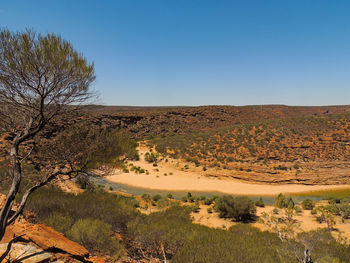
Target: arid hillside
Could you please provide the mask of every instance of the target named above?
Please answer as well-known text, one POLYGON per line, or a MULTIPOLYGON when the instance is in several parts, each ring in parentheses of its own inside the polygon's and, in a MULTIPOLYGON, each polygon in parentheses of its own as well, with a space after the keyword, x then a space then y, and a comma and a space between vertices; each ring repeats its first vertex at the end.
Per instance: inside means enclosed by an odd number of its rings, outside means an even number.
POLYGON ((134 138, 149 141, 150 145, 154 145, 159 153, 193 163, 198 167, 202 167, 208 176, 208 168, 215 168, 214 176, 231 177, 253 182, 274 183, 331 184, 340 184, 349 183, 350 161, 349 155, 350 145, 350 106, 299 107, 276 105, 266 105, 264 106, 247 106, 243 107, 223 106, 208 106, 185 108, 125 108, 96 106, 88 108, 88 118, 96 124, 116 128, 123 128, 129 131, 134 138))
POLYGON ((266 120, 293 118, 309 116, 323 116, 335 114, 342 114, 350 112, 350 106, 333 106, 311 107, 302 107, 279 105, 265 105, 261 106, 244 106, 240 107, 230 106, 212 106, 190 107, 127 107, 105 106, 91 106, 84 108, 84 118, 87 118, 96 124, 105 125, 116 128, 125 128, 131 132, 136 139, 143 139, 153 137, 169 135, 190 133, 196 131, 206 131, 230 126, 238 124, 249 124, 259 122, 266 120))
MULTIPOLYGON (((42 138, 39 143, 49 140, 54 137, 56 133, 76 123, 84 123, 109 129, 120 129, 128 132, 132 138, 142 141, 147 141, 151 146, 155 146, 159 153, 181 160, 192 163, 206 171, 206 176, 214 168, 213 176, 231 177, 253 182, 319 184, 343 184, 349 183, 350 162, 349 154, 350 146, 350 106, 301 107, 278 105, 266 105, 262 106, 245 106, 241 107, 229 106, 175 107, 144 107, 88 106, 83 108, 73 109, 67 115, 56 121, 52 127, 41 134, 42 138)), ((2 138, 11 139, 11 135, 6 135, 2 138)))

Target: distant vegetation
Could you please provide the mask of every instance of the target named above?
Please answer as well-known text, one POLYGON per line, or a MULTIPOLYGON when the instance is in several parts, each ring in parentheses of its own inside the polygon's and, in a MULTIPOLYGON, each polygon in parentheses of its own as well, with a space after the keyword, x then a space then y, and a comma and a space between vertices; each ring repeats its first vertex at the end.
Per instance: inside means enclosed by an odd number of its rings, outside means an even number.
POLYGON ((298 161, 309 160, 349 160, 348 156, 350 137, 350 114, 345 115, 335 115, 317 116, 297 118, 268 120, 251 124, 236 125, 206 132, 197 132, 171 136, 153 138, 150 143, 156 146, 156 150, 161 153, 177 158, 181 158, 193 163, 211 167, 220 167, 228 169, 240 169, 237 163, 242 162, 257 163, 265 165, 276 160, 289 163, 285 165, 279 164, 273 168, 277 171, 286 171, 291 170, 298 171, 300 168, 298 161))

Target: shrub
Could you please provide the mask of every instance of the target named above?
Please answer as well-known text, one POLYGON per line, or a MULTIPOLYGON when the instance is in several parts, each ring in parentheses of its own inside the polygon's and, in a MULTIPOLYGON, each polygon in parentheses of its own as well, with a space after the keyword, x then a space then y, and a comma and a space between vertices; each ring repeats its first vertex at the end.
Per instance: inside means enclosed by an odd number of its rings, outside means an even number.
POLYGON ((86 247, 89 251, 107 253, 113 255, 121 255, 122 247, 117 239, 111 238, 111 226, 102 221, 98 220, 88 219, 80 219, 73 225, 71 229, 67 234, 70 239, 79 243, 86 247))
POLYGON ((192 210, 194 213, 198 213, 200 209, 199 204, 196 202, 192 208, 192 210))
POLYGON ((296 262, 293 257, 283 250, 283 246, 276 235, 268 232, 262 232, 248 225, 240 225, 232 227, 228 230, 211 229, 200 226, 196 228, 194 233, 191 238, 187 241, 183 247, 174 257, 172 261, 174 263, 223 263, 221 262, 230 263, 246 262, 249 263, 265 263, 270 262, 279 263, 296 262))
POLYGON ((302 208, 299 206, 295 206, 294 209, 297 214, 301 214, 302 212, 302 208))
POLYGON ((91 184, 89 180, 88 176, 84 175, 79 175, 76 179, 76 181, 75 181, 78 186, 82 189, 87 189, 89 188, 91 184))
POLYGON ((72 223, 73 223, 71 218, 62 214, 58 212, 54 212, 51 214, 46 218, 43 221, 44 224, 53 228, 59 232, 64 233, 65 233, 72 227, 72 223))
POLYGON ((147 161, 149 163, 157 163, 158 161, 159 155, 158 153, 148 152, 145 155, 145 161, 147 161))
POLYGON ((207 205, 211 205, 213 202, 213 200, 211 199, 206 199, 205 201, 204 199, 204 204, 207 205))
POLYGON ((244 196, 242 197, 224 196, 219 198, 216 202, 215 207, 218 212, 219 212, 219 216, 223 218, 232 218, 237 221, 246 221, 250 220, 254 217, 256 212, 256 208, 254 202, 250 199, 244 196))
POLYGON ((304 210, 313 210, 314 206, 314 205, 311 199, 305 199, 304 201, 303 199, 302 206, 304 210))
POLYGON ((286 207, 287 201, 286 202, 286 198, 281 192, 275 199, 275 206, 279 208, 283 208, 286 207))
POLYGON ((256 201, 255 204, 257 207, 265 207, 265 205, 263 200, 260 196, 259 200, 256 201))
POLYGON ((152 196, 152 200, 155 202, 160 201, 158 200, 162 199, 162 196, 159 194, 155 194, 157 195, 152 196))
POLYGON ((154 257, 164 259, 163 251, 168 259, 172 257, 183 246, 189 235, 193 226, 190 219, 191 208, 187 207, 173 206, 165 211, 153 213, 148 216, 138 218, 134 221, 129 223, 128 228, 128 233, 133 240, 146 250, 154 257))
POLYGON ((144 193, 141 197, 144 201, 149 202, 151 200, 151 196, 150 195, 145 193, 145 195, 144 193))
POLYGON ((295 204, 292 198, 290 197, 289 197, 286 202, 286 204, 285 208, 288 208, 293 209, 295 206, 295 204))
POLYGON ((116 195, 111 193, 107 193, 103 191, 99 192, 94 192, 86 191, 77 195, 65 193, 58 189, 50 187, 50 188, 41 188, 31 195, 27 204, 27 208, 36 214, 36 222, 42 222, 50 216, 53 211, 71 219, 73 224, 80 219, 86 219, 88 218, 100 220, 112 226, 112 230, 120 230, 125 228, 127 223, 128 222, 136 217, 139 213, 135 208, 135 199, 116 195))

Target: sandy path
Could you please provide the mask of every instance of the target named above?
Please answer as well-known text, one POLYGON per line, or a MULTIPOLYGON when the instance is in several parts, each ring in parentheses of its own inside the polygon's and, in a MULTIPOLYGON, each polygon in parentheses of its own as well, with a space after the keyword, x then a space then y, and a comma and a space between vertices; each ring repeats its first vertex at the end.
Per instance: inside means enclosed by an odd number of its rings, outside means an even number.
POLYGON ((291 184, 280 185, 258 184, 248 183, 232 179, 207 178, 201 167, 195 167, 191 164, 187 164, 190 169, 184 169, 185 163, 181 163, 177 160, 168 158, 168 161, 162 160, 156 168, 151 164, 146 162, 143 157, 148 150, 146 147, 139 147, 140 157, 140 161, 132 162, 134 166, 139 166, 147 171, 150 174, 137 174, 133 172, 125 173, 117 169, 114 174, 105 178, 112 182, 118 183, 141 188, 146 188, 156 190, 183 191, 218 192, 227 194, 244 195, 252 195, 263 196, 276 195, 280 193, 296 193, 313 191, 328 190, 342 189, 346 188, 350 189, 350 185, 317 185, 313 186, 309 185, 291 184))

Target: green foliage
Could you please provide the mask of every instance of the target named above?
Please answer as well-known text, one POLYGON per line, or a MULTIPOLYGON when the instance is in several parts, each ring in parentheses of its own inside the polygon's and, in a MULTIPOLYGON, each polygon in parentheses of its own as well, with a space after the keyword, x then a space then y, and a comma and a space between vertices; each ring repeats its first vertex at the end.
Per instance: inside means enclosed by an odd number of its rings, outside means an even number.
POLYGON ((281 192, 275 199, 275 206, 279 208, 283 208, 286 207, 286 198, 281 192))
POLYGON ((75 183, 82 189, 93 189, 93 183, 90 182, 88 176, 84 175, 79 175, 76 179, 75 183))
POLYGON ((248 225, 237 225, 229 229, 229 231, 211 229, 204 227, 198 227, 186 242, 184 246, 174 257, 172 261, 174 263, 205 263, 209 262, 214 263, 219 263, 223 262, 228 263, 238 263, 242 262, 261 263, 296 262, 294 258, 285 251, 282 243, 281 243, 276 235, 266 232, 262 232, 248 225))
POLYGON ((215 207, 215 209, 219 212, 219 216, 223 218, 232 218, 236 221, 248 221, 254 218, 256 212, 256 208, 254 202, 250 199, 249 198, 244 196, 240 197, 226 196, 222 196, 216 200, 215 207))
POLYGON ((194 213, 198 213, 200 209, 199 204, 199 203, 197 200, 192 208, 192 210, 194 213))
POLYGON ((289 197, 286 202, 286 208, 288 208, 293 209, 295 206, 295 204, 292 198, 290 197, 289 197))
POLYGON ((122 250, 122 246, 116 238, 111 238, 111 226, 102 221, 98 220, 90 219, 79 219, 66 234, 72 240, 77 242, 81 244, 85 247, 90 251, 94 252, 107 253, 114 256, 118 258, 121 254, 122 250))
POLYGON ((145 161, 147 161, 149 163, 156 163, 158 162, 159 154, 157 153, 151 152, 147 152, 145 155, 145 161))
POLYGON ((155 202, 160 201, 158 200, 162 199, 162 196, 159 194, 155 194, 157 195, 152 196, 152 200, 155 202))
POLYGON ((316 262, 350 262, 350 249, 349 245, 340 243, 335 240, 335 239, 327 229, 320 229, 308 232, 303 232, 297 235, 297 240, 311 251, 312 259, 316 262))
POLYGON ((66 216, 58 212, 52 212, 50 215, 43 220, 43 224, 44 224, 53 228, 57 230, 58 232, 65 233, 72 228, 73 220, 68 216, 66 216))
POLYGON ((349 218, 350 216, 350 207, 349 203, 345 202, 345 203, 343 202, 339 204, 334 205, 337 210, 337 214, 341 217, 342 222, 344 223, 345 219, 349 218))
POLYGON ((149 253, 156 257, 163 258, 163 248, 167 258, 170 258, 181 248, 186 240, 189 233, 191 233, 191 229, 193 226, 190 219, 191 207, 186 207, 174 206, 165 211, 153 213, 148 216, 138 218, 128 225, 128 232, 131 237, 143 247, 147 249, 149 253))
POLYGON ((120 254, 122 247, 116 239, 110 237, 113 231, 126 229, 127 223, 137 217, 139 213, 135 208, 137 201, 132 198, 128 198, 107 193, 103 191, 96 192, 86 191, 80 194, 76 195, 65 193, 55 188, 43 188, 34 193, 30 198, 27 207, 36 214, 36 222, 42 222, 61 232, 94 252, 101 252, 116 256, 120 254))
POLYGON ((304 210, 313 210, 314 206, 314 205, 311 199, 305 199, 304 201, 303 199, 302 206, 304 210))
POLYGON ((151 196, 150 195, 145 193, 145 194, 142 195, 142 199, 147 202, 149 202, 151 200, 151 196))
POLYGON ((260 196, 259 200, 256 201, 255 204, 257 207, 265 207, 265 205, 263 200, 260 196))
POLYGON ((281 192, 275 199, 275 206, 278 208, 294 208, 295 204, 292 198, 290 197, 286 198, 281 192))
POLYGON ((50 216, 54 212, 70 218, 73 223, 80 219, 86 219, 88 218, 101 220, 111 225, 113 230, 125 229, 127 223, 139 214, 135 208, 135 200, 132 198, 128 198, 104 192, 105 191, 94 192, 86 191, 80 194, 76 195, 65 193, 55 188, 44 188, 37 191, 30 197, 27 208, 35 213, 39 222, 44 220, 50 216))

